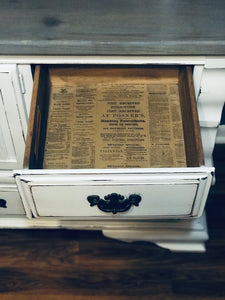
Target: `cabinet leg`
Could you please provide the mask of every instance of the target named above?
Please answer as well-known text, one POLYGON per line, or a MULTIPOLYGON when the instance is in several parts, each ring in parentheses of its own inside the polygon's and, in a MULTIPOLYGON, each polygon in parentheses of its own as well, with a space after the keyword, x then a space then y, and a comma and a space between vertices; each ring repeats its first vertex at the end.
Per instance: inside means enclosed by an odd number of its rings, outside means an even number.
POLYGON ((205 242, 208 238, 208 236, 207 235, 203 233, 202 237, 202 241, 199 237, 199 241, 174 241, 166 241, 168 240, 162 241, 164 240, 157 241, 157 238, 154 238, 151 231, 148 237, 148 232, 129 232, 127 231, 125 232, 117 230, 113 231, 114 230, 103 230, 103 235, 109 238, 117 239, 124 242, 132 242, 143 241, 152 242, 156 244, 158 246, 162 248, 168 249, 173 252, 205 252, 206 248, 205 247, 205 242))
POLYGON ((144 228, 125 229, 121 228, 113 229, 103 229, 103 235, 107 237, 117 239, 126 242, 145 241, 154 243, 160 247, 168 249, 172 251, 181 252, 205 252, 205 243, 208 239, 207 222, 206 224, 205 212, 201 217, 196 219, 190 220, 181 220, 176 223, 166 222, 149 222, 149 228, 144 228))

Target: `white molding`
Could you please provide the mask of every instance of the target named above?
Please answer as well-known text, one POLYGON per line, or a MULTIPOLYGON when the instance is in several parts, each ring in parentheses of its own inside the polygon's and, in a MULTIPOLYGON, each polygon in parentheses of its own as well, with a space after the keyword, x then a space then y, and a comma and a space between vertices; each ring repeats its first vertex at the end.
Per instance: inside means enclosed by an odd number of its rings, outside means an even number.
POLYGON ((218 127, 220 122, 222 111, 224 105, 225 99, 225 69, 218 69, 204 69, 203 71, 201 83, 201 92, 198 98, 198 110, 200 126, 207 127, 218 127))
POLYGON ((204 65, 206 60, 206 56, 58 56, 60 55, 54 56, 4 56, 0 55, 0 64, 16 63, 17 64, 171 64, 175 65, 179 64, 190 65, 188 64, 195 65, 204 65))
POLYGON ((173 252, 189 252, 200 253, 204 253, 206 250, 205 243, 203 242, 156 242, 156 243, 159 247, 167 249, 173 252))
POLYGON ((225 68, 225 57, 223 56, 214 56, 210 57, 206 57, 205 64, 205 68, 216 68, 220 69, 221 68, 225 68))
POLYGON ((72 56, 54 55, 56 56, 46 55, 36 55, 32 56, 26 55, 0 55, 0 64, 59 64, 163 64, 171 64, 175 65, 179 64, 190 65, 203 65, 207 68, 225 68, 225 56, 81 56, 83 55, 72 56))

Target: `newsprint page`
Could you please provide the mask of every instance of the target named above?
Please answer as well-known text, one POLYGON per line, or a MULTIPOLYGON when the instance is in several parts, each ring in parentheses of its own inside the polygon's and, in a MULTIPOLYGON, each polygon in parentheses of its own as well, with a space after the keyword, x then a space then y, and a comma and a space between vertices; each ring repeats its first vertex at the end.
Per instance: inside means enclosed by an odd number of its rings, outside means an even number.
POLYGON ((50 70, 51 86, 49 110, 43 167, 47 169, 121 168, 139 168, 186 167, 185 149, 180 102, 179 98, 177 74, 171 74, 165 79, 162 70, 156 77, 152 70, 124 69, 75 69, 50 70))

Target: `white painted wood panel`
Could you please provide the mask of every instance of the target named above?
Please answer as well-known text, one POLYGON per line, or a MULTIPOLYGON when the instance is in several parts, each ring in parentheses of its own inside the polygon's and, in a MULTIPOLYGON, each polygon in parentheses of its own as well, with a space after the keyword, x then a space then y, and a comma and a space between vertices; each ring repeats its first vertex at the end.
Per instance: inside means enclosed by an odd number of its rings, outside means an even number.
MULTIPOLYGON (((16 159, 14 147, 12 140, 11 134, 8 121, 7 118, 3 100, 3 95, 1 91, 1 86, 0 89, 0 168, 3 169, 8 167, 11 163, 14 164, 16 163, 16 159)), ((2 82, 1 79, 1 73, 0 76, 0 82, 2 82)))
POLYGON ((160 216, 165 216, 182 215, 187 216, 191 214, 193 202, 194 201, 198 186, 197 182, 192 184, 174 185, 162 185, 158 184, 152 185, 117 185, 82 186, 48 186, 42 187, 34 186, 31 190, 35 203, 36 210, 39 216, 88 217, 105 217, 109 218, 128 217, 133 217, 137 218, 141 217, 160 216), (115 214, 103 212, 96 206, 91 207, 87 199, 88 196, 93 195, 98 195, 103 199, 107 195, 113 193, 117 193, 127 197, 132 194, 136 194, 141 195, 142 199, 138 207, 133 206, 126 212, 119 213, 115 214), (177 195, 184 195, 178 199, 177 195))
POLYGON ((200 86, 200 93, 198 99, 198 110, 200 126, 203 127, 218 127, 219 125, 222 111, 225 101, 225 68, 217 69, 208 69, 204 68, 202 75, 200 86))
POLYGON ((107 195, 113 193, 117 193, 127 197, 131 194, 141 194, 142 200, 139 207, 132 207, 128 212, 117 214, 112 218, 120 217, 137 218, 186 218, 192 216, 198 216, 202 214, 209 189, 211 184, 213 168, 208 168, 203 167, 199 168, 156 169, 98 170, 66 170, 34 170, 23 170, 21 175, 16 171, 16 181, 27 211, 27 215, 31 217, 31 212, 36 217, 68 217, 72 218, 81 217, 103 217, 110 218, 113 214, 101 212, 96 206, 91 207, 87 200, 87 196, 92 195, 98 195, 102 198, 107 195))
POLYGON ((0 133, 1 148, 0 153, 0 169, 5 170, 11 170, 22 166, 24 152, 25 142, 25 138, 27 127, 27 113, 26 108, 24 104, 24 98, 21 90, 19 76, 19 72, 16 64, 6 64, 4 65, 0 65, 0 133))
POLYGON ((0 205, 0 216, 7 215, 25 215, 25 210, 24 210, 22 202, 18 192, 16 188, 16 185, 14 188, 5 186, 6 187, 2 186, 4 187, 0 187, 0 199, 4 201, 6 201, 5 207, 1 207, 0 205))

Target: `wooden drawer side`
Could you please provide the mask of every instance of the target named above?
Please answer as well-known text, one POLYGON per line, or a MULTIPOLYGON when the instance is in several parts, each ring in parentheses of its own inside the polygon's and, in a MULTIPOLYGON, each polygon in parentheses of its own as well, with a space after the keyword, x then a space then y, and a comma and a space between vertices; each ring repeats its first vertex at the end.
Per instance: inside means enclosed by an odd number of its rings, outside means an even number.
POLYGON ((33 89, 31 105, 28 125, 28 129, 26 141, 24 160, 24 168, 30 168, 32 169, 37 168, 41 168, 41 163, 43 160, 45 139, 48 114, 48 109, 49 95, 50 85, 48 73, 48 68, 40 65, 35 67, 35 71, 33 89))
POLYGON ((203 149, 202 144, 200 132, 200 126, 198 118, 197 106, 194 91, 194 87, 192 75, 192 70, 189 66, 180 69, 179 84, 179 89, 181 105, 181 109, 183 122, 183 129, 185 145, 187 164, 188 167, 196 167, 204 165, 203 149))

